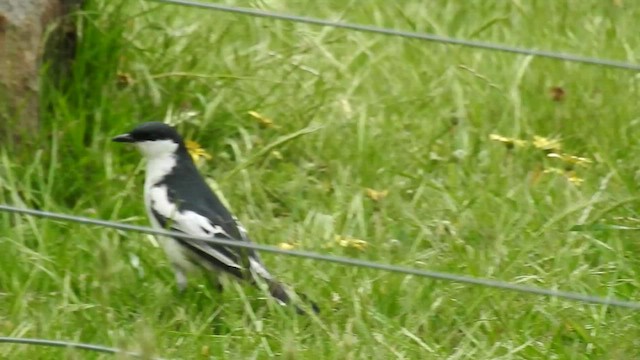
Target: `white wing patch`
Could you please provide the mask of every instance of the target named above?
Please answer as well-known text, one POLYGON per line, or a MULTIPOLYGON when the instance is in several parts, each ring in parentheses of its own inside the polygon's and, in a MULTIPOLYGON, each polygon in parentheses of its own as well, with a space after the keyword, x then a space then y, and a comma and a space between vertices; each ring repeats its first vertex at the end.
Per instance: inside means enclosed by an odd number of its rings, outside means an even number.
POLYGON ((237 228, 238 229, 242 239, 241 240, 249 242, 247 241, 249 241, 246 230, 235 216, 233 216, 233 219, 237 228))
MULTIPOLYGON (((264 279, 269 280, 273 279, 272 275, 271 275, 258 258, 250 257, 249 260, 250 269, 252 273, 256 274, 260 277, 264 279)), ((233 219, 238 230, 241 236, 241 240, 248 242, 250 241, 247 235, 247 231, 246 230, 234 215, 233 219)))
MULTIPOLYGON (((181 212, 173 202, 169 201, 166 185, 152 187, 148 190, 149 208, 170 221, 171 227, 176 229, 189 235, 205 237, 216 237, 216 235, 221 235, 227 238, 231 238, 220 226, 212 225, 207 218, 192 211, 187 211, 181 212)), ((200 250, 207 253, 226 265, 235 268, 242 269, 242 266, 238 264, 232 259, 209 246, 203 246, 195 241, 191 243, 200 250)), ((150 214, 151 218, 154 215, 150 214)))
POLYGON ((232 238, 221 226, 217 225, 213 225, 212 227, 213 229, 214 235, 220 235, 227 238, 231 239, 232 238))
POLYGON ((250 270, 262 278, 266 280, 272 280, 272 276, 267 270, 262 263, 250 256, 249 260, 250 266, 250 270))

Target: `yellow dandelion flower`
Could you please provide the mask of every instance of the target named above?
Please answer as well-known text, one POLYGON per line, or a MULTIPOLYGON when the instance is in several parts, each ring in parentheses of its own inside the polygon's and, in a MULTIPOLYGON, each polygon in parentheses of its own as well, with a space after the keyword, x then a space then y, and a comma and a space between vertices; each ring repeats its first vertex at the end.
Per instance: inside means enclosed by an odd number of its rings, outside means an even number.
POLYGON ((500 142, 504 144, 508 149, 511 149, 515 147, 525 147, 528 143, 527 141, 520 139, 507 137, 497 134, 490 134, 489 136, 490 140, 500 142))
POLYGON ((489 136, 490 140, 501 142, 505 142, 509 141, 509 138, 503 136, 498 134, 490 134, 489 136))
POLYGON ((335 238, 335 242, 340 246, 346 248, 357 249, 355 250, 363 251, 367 248, 368 244, 366 241, 359 239, 346 236, 336 235, 335 238))
POLYGON ((562 148, 560 139, 552 139, 535 135, 532 143, 535 147, 544 151, 552 151, 557 152, 562 148))
POLYGON ((383 199, 388 195, 389 191, 385 189, 380 191, 374 189, 368 188, 366 188, 365 191, 367 197, 374 201, 379 201, 383 199))
POLYGON ((260 126, 266 128, 271 128, 276 127, 276 126, 272 119, 269 118, 255 111, 249 111, 248 114, 257 120, 260 126))
POLYGON ((566 172, 566 177, 569 182, 576 186, 581 186, 584 181, 584 179, 579 177, 573 172, 568 172, 567 174, 566 172))
POLYGON ((295 249, 296 246, 292 243, 286 242, 282 242, 277 245, 278 247, 279 248, 283 250, 291 250, 295 249))
POLYGON ((585 167, 593 163, 591 159, 583 157, 580 157, 572 155, 557 153, 549 153, 546 157, 554 158, 558 159, 564 162, 569 164, 582 166, 585 167))
POLYGON ((194 162, 198 162, 201 158, 207 160, 211 160, 212 156, 196 142, 191 140, 186 140, 185 143, 186 147, 194 162))

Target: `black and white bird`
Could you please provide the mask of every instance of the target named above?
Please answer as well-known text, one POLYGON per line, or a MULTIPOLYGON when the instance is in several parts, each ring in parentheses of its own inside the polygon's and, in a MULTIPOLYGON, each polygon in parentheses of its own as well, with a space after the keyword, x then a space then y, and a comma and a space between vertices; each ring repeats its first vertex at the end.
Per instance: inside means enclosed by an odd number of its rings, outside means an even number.
MULTIPOLYGON (((151 224, 156 228, 181 232, 193 236, 217 238, 250 242, 245 230, 209 187, 197 169, 188 151, 182 138, 174 128, 161 122, 147 122, 136 127, 128 133, 116 136, 111 140, 118 142, 135 144, 146 159, 146 174, 144 186, 144 201, 151 224)), ((276 280, 266 268, 256 252, 250 249, 228 247, 201 241, 190 240, 174 237, 159 237, 159 241, 164 249, 174 269, 179 290, 183 291, 187 285, 187 274, 195 269, 200 268, 208 272, 209 277, 220 286, 217 277, 220 272, 229 274, 238 279, 246 280, 255 285, 265 284, 272 297, 282 305, 293 303, 292 291, 276 280)), ((317 304, 311 303, 313 310, 318 313, 317 304)), ((297 311, 303 311, 296 306, 297 311)))

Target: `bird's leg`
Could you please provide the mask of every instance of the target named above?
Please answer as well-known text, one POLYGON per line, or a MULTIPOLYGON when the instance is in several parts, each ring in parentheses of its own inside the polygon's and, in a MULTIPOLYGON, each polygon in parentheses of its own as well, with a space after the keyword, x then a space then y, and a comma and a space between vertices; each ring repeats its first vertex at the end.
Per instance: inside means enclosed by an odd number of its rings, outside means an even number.
POLYGON ((219 277, 219 274, 213 271, 207 271, 206 275, 210 282, 213 286, 218 292, 223 292, 224 288, 224 287, 219 277))
POLYGON ((186 290, 187 284, 187 277, 184 271, 184 270, 177 266, 174 266, 174 270, 176 279, 177 287, 179 292, 182 293, 186 290))

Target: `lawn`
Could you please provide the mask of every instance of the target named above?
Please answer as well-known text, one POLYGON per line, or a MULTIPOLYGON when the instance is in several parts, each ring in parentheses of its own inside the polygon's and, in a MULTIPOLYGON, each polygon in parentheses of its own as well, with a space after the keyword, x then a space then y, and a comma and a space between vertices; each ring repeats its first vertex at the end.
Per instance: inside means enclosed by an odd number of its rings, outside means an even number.
MULTIPOLYGON (((607 230, 569 231, 576 224, 639 225, 640 76, 630 71, 168 5, 144 1, 93 0, 77 18, 80 34, 74 67, 60 87, 53 87, 46 73, 42 82, 43 130, 27 148, 3 145, 0 155, 0 202, 147 226, 142 200, 143 164, 135 150, 110 142, 110 138, 148 120, 170 121, 212 157, 199 159, 201 171, 216 184, 255 242, 536 286, 632 300, 640 300, 640 246, 636 232, 607 230)), ((0 335, 89 342, 172 359, 627 359, 640 358, 640 313, 634 311, 267 254, 262 257, 272 272, 319 303, 323 311, 318 317, 297 316, 275 305, 257 290, 230 282, 220 294, 201 276, 191 276, 189 290, 179 295, 166 257, 150 236, 101 228, 5 214, 0 217, 0 335)), ((640 63, 640 3, 631 0, 503 1, 225 1, 229 4, 329 19, 640 63)), ((0 359, 111 359, 115 356, 72 350, 0 344, 0 359)))

